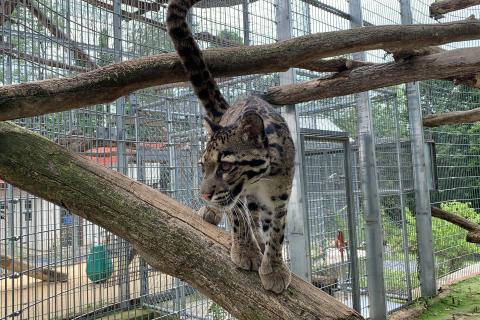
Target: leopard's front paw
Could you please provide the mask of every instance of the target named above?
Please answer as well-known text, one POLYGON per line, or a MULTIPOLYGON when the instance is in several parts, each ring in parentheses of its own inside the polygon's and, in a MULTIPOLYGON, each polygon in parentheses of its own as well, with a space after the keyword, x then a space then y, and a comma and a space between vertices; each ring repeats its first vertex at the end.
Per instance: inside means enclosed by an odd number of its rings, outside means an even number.
POLYGON ((291 273, 290 271, 284 262, 276 263, 265 260, 263 260, 259 270, 259 273, 263 287, 267 290, 271 291, 278 294, 284 291, 289 285, 291 281, 291 273))
POLYGON ((238 245, 233 244, 230 252, 232 261, 240 268, 246 270, 253 271, 257 271, 261 265, 262 257, 259 247, 249 247, 245 248, 238 245))
POLYGON ((202 218, 205 221, 209 223, 214 225, 218 225, 221 221, 223 217, 223 214, 219 211, 211 207, 206 206, 202 206, 197 212, 202 218))

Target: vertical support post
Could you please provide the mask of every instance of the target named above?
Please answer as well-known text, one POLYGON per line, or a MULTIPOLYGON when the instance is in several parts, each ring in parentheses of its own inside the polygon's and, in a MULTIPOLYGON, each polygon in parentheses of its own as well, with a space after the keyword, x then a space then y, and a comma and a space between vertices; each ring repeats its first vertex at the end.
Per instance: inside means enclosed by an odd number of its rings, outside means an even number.
POLYGON ((356 229, 354 204, 353 187, 352 165, 350 141, 348 137, 344 143, 344 150, 345 154, 344 158, 345 174, 345 186, 347 205, 348 235, 349 239, 348 243, 350 255, 350 267, 352 286, 352 306, 355 311, 361 312, 360 291, 360 285, 358 261, 357 248, 357 236, 356 229))
MULTIPOLYGON (((303 187, 301 169, 303 167, 300 146, 300 132, 298 122, 298 116, 294 105, 282 107, 283 115, 288 124, 293 139, 296 146, 295 165, 295 173, 293 183, 292 191, 289 203, 287 221, 287 236, 290 246, 291 270, 300 277, 307 281, 311 282, 311 275, 308 246, 309 240, 307 224, 307 220, 303 203, 303 187)), ((291 19, 290 0, 277 0, 276 14, 277 28, 277 36, 278 40, 285 40, 291 38, 291 19)), ((284 85, 294 83, 295 79, 295 70, 291 69, 286 72, 280 73, 280 85, 284 85)))
MULTIPOLYGON (((137 99, 135 94, 131 94, 129 97, 132 113, 134 115, 136 154, 136 176, 138 181, 145 183, 145 157, 141 145, 139 135, 139 123, 138 104, 137 99)), ((139 265, 140 297, 140 303, 143 303, 143 299, 148 293, 148 267, 144 259, 140 257, 139 265)))
MULTIPOLYGON (((360 176, 363 196, 363 204, 365 224, 365 235, 367 250, 367 271, 368 291, 370 308, 369 313, 370 319, 374 320, 387 319, 387 311, 385 295, 383 245, 383 236, 377 176, 376 158, 371 105, 368 92, 364 92, 355 95, 358 115, 358 127, 360 176)), ((361 4, 361 0, 349 0, 349 10, 351 18, 351 27, 354 28, 363 26, 363 21, 361 4)), ((360 60, 366 60, 365 52, 353 54, 353 59, 360 60)))
POLYGON ((247 0, 243 0, 242 5, 243 21, 243 25, 244 45, 246 45, 246 46, 250 45, 250 24, 249 5, 249 1, 247 0))
POLYGON ((6 202, 5 206, 6 210, 7 228, 6 232, 7 244, 8 245, 7 250, 8 254, 15 260, 15 244, 14 246, 15 240, 15 203, 13 187, 11 184, 7 184, 6 197, 6 202))
MULTIPOLYGON (((124 134, 124 129, 125 101, 123 97, 116 101, 117 150, 117 170, 123 174, 128 175, 128 170, 125 139, 124 134)), ((123 239, 119 239, 120 252, 119 265, 119 284, 118 282, 120 298, 123 306, 130 300, 129 271, 129 259, 131 247, 129 243, 123 239)), ((119 63, 122 59, 122 28, 121 5, 121 0, 113 0, 113 23, 114 49, 115 61, 119 63)))
MULTIPOLYGON (((435 266, 433 250, 432 225, 430 206, 430 197, 426 171, 426 163, 424 151, 424 142, 422 116, 418 83, 407 83, 406 88, 411 140, 411 147, 413 168, 414 172, 416 229, 418 248, 421 291, 422 297, 431 297, 436 295, 436 285, 435 266)), ((413 20, 410 0, 400 0, 402 24, 412 24, 413 20)))

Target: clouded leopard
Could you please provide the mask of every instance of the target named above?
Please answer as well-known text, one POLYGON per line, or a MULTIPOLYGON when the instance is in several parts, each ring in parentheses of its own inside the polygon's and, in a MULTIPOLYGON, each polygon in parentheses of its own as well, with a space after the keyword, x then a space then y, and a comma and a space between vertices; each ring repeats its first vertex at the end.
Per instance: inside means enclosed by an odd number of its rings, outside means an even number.
POLYGON ((274 108, 261 98, 253 96, 237 102, 230 106, 221 94, 215 81, 206 65, 201 52, 193 37, 186 20, 187 11, 199 0, 170 0, 167 12, 167 27, 177 52, 188 75, 194 90, 206 111, 205 124, 209 134, 209 139, 201 159, 203 179, 200 189, 201 196, 208 204, 199 211, 202 217, 210 223, 219 224, 223 212, 227 212, 232 226, 232 239, 231 258, 238 267, 248 270, 258 270, 264 288, 277 293, 282 292, 290 283, 291 275, 282 258, 282 245, 284 240, 287 206, 291 190, 294 171, 294 145, 286 122, 274 108))

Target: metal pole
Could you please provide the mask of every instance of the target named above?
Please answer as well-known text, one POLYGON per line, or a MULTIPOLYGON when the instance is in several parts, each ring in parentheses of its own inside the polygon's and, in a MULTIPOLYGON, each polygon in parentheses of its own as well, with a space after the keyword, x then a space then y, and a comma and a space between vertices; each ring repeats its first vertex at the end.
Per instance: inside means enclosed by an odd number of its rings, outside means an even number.
MULTIPOLYGON (((407 101, 409 114, 412 160, 414 173, 415 199, 416 231, 418 247, 421 290, 422 297, 431 297, 436 295, 436 285, 435 266, 433 250, 433 243, 432 224, 430 206, 430 196, 427 178, 426 163, 424 151, 424 142, 422 116, 418 83, 406 83, 407 101)), ((402 24, 413 24, 410 0, 400 0, 402 24)))
MULTIPOLYGON (((305 209, 303 203, 304 199, 303 184, 301 170, 303 168, 302 157, 300 150, 300 132, 298 124, 298 116, 294 105, 282 107, 283 115, 287 122, 296 146, 295 165, 295 172, 291 194, 288 208, 287 225, 287 236, 290 248, 290 260, 291 271, 307 281, 311 282, 310 256, 308 248, 309 239, 305 209)), ((277 8, 276 16, 277 26, 277 36, 278 40, 283 40, 291 38, 291 13, 289 0, 276 0, 277 8)), ((284 85, 294 83, 295 79, 295 70, 291 69, 286 72, 280 73, 280 85, 284 85)))
POLYGON ((411 278, 410 261, 409 257, 407 225, 406 221, 405 210, 405 203, 403 193, 403 186, 401 164, 401 155, 400 157, 401 150, 400 139, 401 139, 399 118, 398 111, 397 96, 395 96, 395 101, 393 107, 394 117, 396 129, 395 131, 396 149, 397 172, 397 176, 399 183, 399 192, 401 216, 402 232, 402 246, 404 254, 404 265, 405 271, 407 275, 406 279, 408 302, 412 301, 412 289, 411 278))
MULTIPOLYGON (((116 101, 117 153, 117 170, 123 174, 128 175, 128 170, 124 129, 123 118, 125 114, 125 102, 123 97, 116 101)), ((129 271, 128 258, 130 254, 130 244, 126 241, 122 239, 119 239, 120 250, 119 267, 119 292, 122 305, 126 307, 127 302, 130 300, 129 271)), ((113 0, 113 23, 114 45, 115 61, 119 63, 122 59, 122 28, 121 5, 121 0, 113 0)))
POLYGON ((351 150, 349 138, 348 137, 344 143, 344 150, 345 154, 344 158, 345 174, 345 186, 347 205, 348 234, 349 240, 348 244, 350 253, 350 269, 352 285, 352 306, 356 311, 361 312, 360 291, 359 273, 357 249, 357 240, 354 205, 353 190, 352 162, 351 155, 351 150))
MULTIPOLYGON (((365 235, 367 250, 367 274, 369 301, 370 308, 369 313, 370 319, 374 320, 387 319, 387 311, 385 295, 383 247, 383 236, 378 187, 377 174, 376 159, 371 106, 368 92, 363 92, 355 95, 358 115, 358 128, 360 176, 362 189, 365 226, 365 235)), ((361 0, 349 0, 349 10, 351 18, 351 28, 361 27, 363 24, 361 0)), ((353 54, 353 59, 360 60, 365 60, 365 52, 353 54)))
MULTIPOLYGON (((143 150, 140 143, 139 132, 138 104, 137 99, 135 94, 130 94, 129 97, 132 113, 134 116, 135 142, 136 144, 136 171, 137 169, 136 177, 139 182, 145 183, 145 158, 143 154, 143 150)), ((140 292, 140 303, 142 304, 145 297, 148 293, 148 266, 145 261, 142 257, 140 257, 139 264, 139 270, 140 292)))
POLYGON ((249 2, 248 0, 244 0, 242 3, 243 22, 243 26, 244 44, 246 46, 250 45, 250 27, 249 2))

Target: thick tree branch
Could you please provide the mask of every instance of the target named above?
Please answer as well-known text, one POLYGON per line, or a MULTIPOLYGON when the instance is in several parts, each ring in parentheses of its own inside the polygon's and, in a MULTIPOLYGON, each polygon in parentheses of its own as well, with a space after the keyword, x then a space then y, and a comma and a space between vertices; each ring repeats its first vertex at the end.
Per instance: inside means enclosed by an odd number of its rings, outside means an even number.
POLYGON ((439 114, 426 115, 423 120, 423 127, 435 127, 443 125, 457 124, 472 123, 480 120, 480 108, 464 111, 456 111, 439 114))
POLYGON ((430 16, 437 18, 442 16, 443 14, 463 9, 476 5, 480 5, 480 0, 442 0, 434 2, 430 6, 430 16))
POLYGON ((354 68, 328 77, 290 85, 270 88, 264 97, 273 104, 291 104, 332 97, 345 95, 408 82, 432 79, 441 79, 475 73, 480 69, 480 47, 453 50, 431 55, 414 57, 410 59, 390 63, 354 68))
MULTIPOLYGON (((480 22, 472 20, 444 24, 426 25, 392 25, 377 27, 366 27, 304 36, 272 44, 259 46, 213 49, 205 51, 205 58, 213 74, 217 77, 224 77, 284 71, 291 67, 295 67, 320 58, 373 49, 402 48, 422 47, 456 41, 480 38, 480 22)), ((109 102, 136 90, 158 85, 186 81, 185 73, 176 55, 172 53, 138 59, 111 65, 67 78, 46 80, 0 87, 0 120, 20 118, 67 110, 89 105, 109 102)), ((374 77, 384 77, 386 74, 378 74, 374 77)), ((406 81, 412 81, 413 79, 405 77, 406 81)), ((405 61, 404 65, 408 68, 409 63, 405 61)), ((388 70, 380 67, 379 71, 388 70)), ((368 84, 371 80, 362 82, 368 84)))
POLYGON ((466 238, 467 242, 476 243, 480 243, 480 225, 472 222, 460 216, 443 210, 436 207, 431 207, 431 212, 434 217, 447 221, 460 227, 468 231, 467 237, 466 238))
POLYGON ((276 295, 263 289, 257 273, 239 270, 231 261, 229 254, 229 238, 226 232, 203 221, 188 208, 165 195, 155 190, 72 153, 44 138, 8 122, 0 122, 0 178, 26 191, 66 208, 130 242, 151 266, 162 272, 181 278, 222 306, 234 316, 240 319, 362 319, 360 315, 318 289, 294 276, 290 287, 282 294, 276 295))

